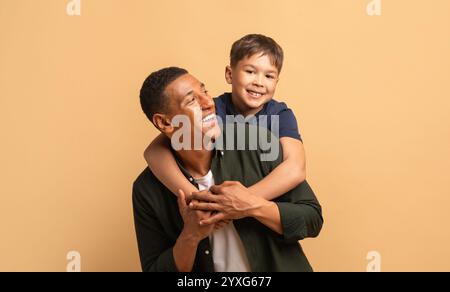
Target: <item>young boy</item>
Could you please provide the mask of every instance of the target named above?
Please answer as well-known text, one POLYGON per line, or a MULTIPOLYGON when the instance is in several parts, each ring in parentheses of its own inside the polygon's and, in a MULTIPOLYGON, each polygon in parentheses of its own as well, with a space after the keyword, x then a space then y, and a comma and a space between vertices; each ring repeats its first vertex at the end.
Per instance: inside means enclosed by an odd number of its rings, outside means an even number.
MULTIPOLYGON (((225 77, 228 84, 232 85, 232 93, 227 93, 215 99, 217 115, 221 117, 222 121, 226 122, 226 115, 258 116, 267 115, 268 129, 272 130, 270 115, 279 115, 279 137, 283 152, 283 162, 272 172, 266 178, 249 188, 252 193, 268 200, 272 200, 286 193, 303 182, 306 178, 305 161, 305 152, 294 114, 285 104, 273 100, 283 63, 284 54, 282 48, 271 38, 261 35, 247 35, 233 44, 230 56, 230 65, 226 67, 225 77)), ((144 155, 152 172, 171 192, 177 195, 181 189, 188 195, 200 191, 188 181, 181 172, 170 150, 170 142, 165 136, 159 135, 146 150, 144 155)))

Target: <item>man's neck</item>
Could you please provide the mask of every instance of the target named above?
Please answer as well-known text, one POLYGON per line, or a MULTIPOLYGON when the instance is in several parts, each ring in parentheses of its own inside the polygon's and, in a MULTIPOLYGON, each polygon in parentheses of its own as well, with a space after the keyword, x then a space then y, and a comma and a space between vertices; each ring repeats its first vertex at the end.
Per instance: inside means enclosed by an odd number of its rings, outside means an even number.
POLYGON ((213 151, 205 150, 182 150, 176 152, 176 153, 180 159, 184 166, 191 176, 195 178, 199 178, 203 177, 207 175, 211 168, 213 153, 213 151))

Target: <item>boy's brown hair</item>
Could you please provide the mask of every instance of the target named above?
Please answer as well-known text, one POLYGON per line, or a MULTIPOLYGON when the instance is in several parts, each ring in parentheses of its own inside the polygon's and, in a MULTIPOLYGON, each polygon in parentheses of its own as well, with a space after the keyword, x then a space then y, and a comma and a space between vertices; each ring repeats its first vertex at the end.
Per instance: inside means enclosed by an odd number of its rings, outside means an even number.
POLYGON ((238 62, 248 57, 250 57, 256 54, 260 54, 269 56, 274 66, 277 67, 279 74, 283 66, 284 55, 283 50, 272 38, 259 34, 251 34, 245 36, 233 44, 230 55, 230 66, 235 67, 238 63, 238 62))

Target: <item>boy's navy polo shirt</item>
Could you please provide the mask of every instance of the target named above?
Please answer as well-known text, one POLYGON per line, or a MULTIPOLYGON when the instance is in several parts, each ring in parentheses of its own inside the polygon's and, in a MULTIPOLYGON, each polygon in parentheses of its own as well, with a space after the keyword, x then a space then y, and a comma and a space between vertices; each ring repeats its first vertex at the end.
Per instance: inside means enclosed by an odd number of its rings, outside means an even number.
MULTIPOLYGON (((303 141, 299 131, 296 118, 292 110, 288 108, 286 104, 282 102, 278 102, 275 100, 271 100, 265 104, 262 110, 255 115, 257 119, 261 116, 267 116, 267 126, 269 131, 274 132, 272 128, 270 116, 275 115, 279 116, 279 138, 288 137, 303 141)), ((222 120, 225 124, 227 115, 235 116, 239 115, 234 106, 232 102, 231 93, 226 93, 214 99, 216 107, 216 113, 222 120)))

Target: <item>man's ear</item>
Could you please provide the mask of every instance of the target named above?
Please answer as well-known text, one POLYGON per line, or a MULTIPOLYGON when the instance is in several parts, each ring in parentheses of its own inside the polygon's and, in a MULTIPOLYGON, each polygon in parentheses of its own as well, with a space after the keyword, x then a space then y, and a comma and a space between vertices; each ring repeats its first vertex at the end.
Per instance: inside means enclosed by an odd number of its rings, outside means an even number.
POLYGON ((225 75, 226 82, 229 84, 232 84, 232 70, 231 66, 226 66, 225 75))
POLYGON ((152 120, 153 124, 163 133, 165 134, 169 134, 173 133, 174 129, 174 128, 172 125, 171 120, 166 116, 168 115, 160 114, 154 114, 152 120))

